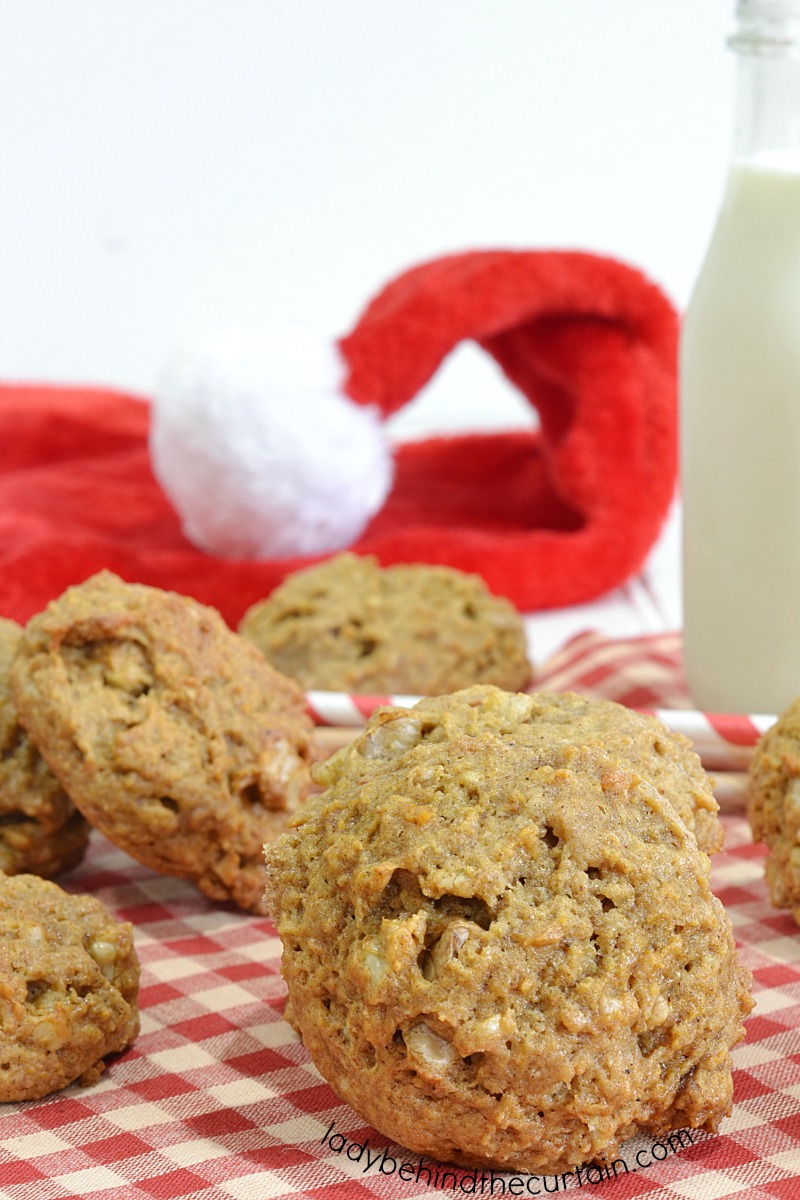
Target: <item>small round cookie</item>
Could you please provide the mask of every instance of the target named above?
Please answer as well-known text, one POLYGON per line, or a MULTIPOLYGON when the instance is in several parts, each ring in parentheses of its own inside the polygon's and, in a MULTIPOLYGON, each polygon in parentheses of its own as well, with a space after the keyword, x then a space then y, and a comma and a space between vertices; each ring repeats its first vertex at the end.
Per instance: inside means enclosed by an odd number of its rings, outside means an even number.
MULTIPOLYGON (((710 861, 680 815, 693 801, 667 797, 622 755, 589 734, 590 710, 579 711, 573 738, 564 735, 573 703, 477 688, 374 715, 357 741, 314 769, 326 791, 306 801, 287 832, 266 848, 268 902, 279 932, 293 1021, 319 1071, 363 1119, 413 1152, 470 1167, 554 1174, 617 1152, 620 1142, 641 1132, 659 1135, 688 1126, 714 1131, 732 1103, 731 1049, 743 1036, 742 1018, 752 1009, 749 972, 738 963, 731 924, 709 885, 710 861), (553 719, 538 722, 538 737, 519 736, 537 707, 553 719)), ((602 705, 596 726, 609 728, 609 714, 602 705)))
POLYGON ((759 740, 749 765, 749 795, 748 816, 754 839, 766 843, 769 852, 765 865, 766 880, 773 906, 790 909, 795 920, 800 926, 800 698, 790 704, 759 740))
POLYGON ((136 859, 158 871, 193 881, 208 897, 262 912, 263 872, 262 845, 285 827, 287 815, 309 791, 313 729, 298 685, 273 670, 255 647, 229 630, 217 612, 189 598, 143 585, 127 583, 105 571, 62 595, 28 623, 12 668, 12 687, 20 719, 50 767, 89 822, 136 859))
POLYGON ((344 553, 289 577, 266 599, 247 610, 238 631, 255 643, 276 668, 308 688, 373 694, 436 695, 478 683, 489 683, 512 690, 522 689, 532 677, 522 620, 510 601, 490 594, 481 578, 446 567, 417 564, 381 568, 376 558, 344 553))
POLYGON ((15 622, 0 617, 0 870, 8 874, 32 873, 49 878, 75 867, 81 860, 88 844, 89 827, 83 816, 76 810, 58 781, 49 769, 20 724, 11 692, 9 676, 11 663, 22 636, 22 628, 15 622))
POLYGON ((69 895, 53 883, 32 875, 0 876, 0 990, 3 996, 3 1016, 0 1026, 0 1103, 37 1099, 77 1081, 85 1085, 96 1081, 104 1069, 106 1056, 123 1051, 133 1043, 140 1027, 137 1005, 139 966, 133 943, 132 925, 115 921, 98 899, 85 895, 69 895))

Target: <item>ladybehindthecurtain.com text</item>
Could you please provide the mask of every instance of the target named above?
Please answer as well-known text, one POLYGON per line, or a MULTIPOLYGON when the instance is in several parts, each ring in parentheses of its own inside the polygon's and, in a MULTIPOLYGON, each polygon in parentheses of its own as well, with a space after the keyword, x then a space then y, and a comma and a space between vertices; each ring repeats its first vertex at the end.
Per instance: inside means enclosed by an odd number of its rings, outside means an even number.
POLYGON ((456 1194, 483 1196, 539 1196, 564 1191, 571 1187, 596 1186, 621 1175, 633 1173, 665 1159, 695 1142, 689 1129, 671 1133, 665 1141, 656 1141, 648 1149, 636 1151, 633 1166, 621 1157, 609 1163, 593 1164, 550 1176, 512 1175, 490 1171, 458 1171, 421 1158, 418 1163, 402 1161, 388 1155, 387 1149, 371 1150, 368 1139, 362 1143, 350 1140, 340 1133, 334 1132, 336 1122, 332 1122, 321 1141, 336 1155, 344 1154, 350 1161, 359 1163, 364 1173, 373 1169, 383 1175, 395 1175, 402 1180, 444 1190, 449 1189, 456 1194))

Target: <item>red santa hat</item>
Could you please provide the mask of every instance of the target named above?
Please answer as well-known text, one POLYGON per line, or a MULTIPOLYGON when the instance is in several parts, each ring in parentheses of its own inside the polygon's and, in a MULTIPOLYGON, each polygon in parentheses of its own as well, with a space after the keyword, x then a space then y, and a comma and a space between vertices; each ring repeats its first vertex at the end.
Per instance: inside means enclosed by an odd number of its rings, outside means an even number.
POLYGON ((495 592, 507 595, 524 611, 588 601, 625 580, 641 566, 661 527, 674 491, 677 467, 676 392, 677 313, 663 293, 637 270, 607 257, 575 252, 484 251, 442 257, 401 274, 376 296, 341 346, 348 364, 347 391, 359 404, 376 403, 386 417, 413 398, 459 342, 472 338, 490 355, 539 413, 539 431, 464 435, 400 447, 393 492, 362 540, 386 562, 417 558, 479 572, 495 592))
POLYGON ((479 251, 441 257, 403 273, 378 292, 348 335, 313 353, 302 339, 287 356, 287 335, 226 334, 173 358, 154 402, 91 389, 0 387, 0 613, 23 619, 68 585, 105 566, 127 578, 186 592, 219 608, 231 622, 288 574, 345 546, 382 560, 438 563, 481 574, 490 586, 526 611, 586 601, 622 582, 639 568, 665 520, 676 478, 676 312, 661 290, 634 268, 598 254, 546 251, 479 251), (382 422, 416 396, 456 345, 468 338, 481 346, 539 413, 539 429, 430 438, 389 448, 382 422), (303 365, 298 379, 282 366, 289 358, 303 365))

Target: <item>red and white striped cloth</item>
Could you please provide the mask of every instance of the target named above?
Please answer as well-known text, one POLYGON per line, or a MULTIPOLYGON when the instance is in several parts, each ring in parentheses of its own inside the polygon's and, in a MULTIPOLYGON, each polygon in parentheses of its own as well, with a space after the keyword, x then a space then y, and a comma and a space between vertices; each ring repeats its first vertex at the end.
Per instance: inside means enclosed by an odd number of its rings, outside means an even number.
MULTIPOLYGON (((745 769, 757 740, 775 720, 774 714, 707 714, 693 710, 682 674, 680 633, 672 632, 612 641, 593 631, 576 635, 542 667, 535 682, 535 690, 576 691, 589 696, 614 700, 631 708, 652 712, 673 730, 689 737, 708 770, 737 771, 745 769)), ((420 697, 404 695, 367 695, 312 691, 307 693, 308 710, 319 725, 361 726, 377 706, 388 705, 410 706, 420 697)))
MULTIPOLYGON (((99 1083, 85 1090, 75 1085, 45 1100, 0 1106, 0 1199, 13 1200, 287 1200, 298 1195, 320 1200, 451 1200, 456 1196, 544 1195, 577 1190, 609 1200, 796 1200, 800 1195, 800 930, 789 915, 771 908, 763 879, 763 847, 753 845, 743 817, 725 816, 726 851, 713 859, 712 883, 731 916, 743 961, 754 971, 756 1008, 747 1021, 748 1039, 734 1050, 735 1107, 717 1135, 634 1139, 622 1146, 616 1177, 601 1179, 587 1172, 569 1179, 498 1175, 492 1180, 459 1170, 443 1176, 444 1168, 394 1145, 368 1127, 324 1084, 283 1015, 285 989, 279 973, 280 945, 270 921, 209 902, 187 883, 153 874, 95 834, 86 862, 62 882, 69 890, 95 893, 119 918, 133 921, 142 968, 142 1031, 133 1048, 113 1062, 99 1083), (355 1155, 368 1139, 371 1165, 355 1155)), ((616 699, 633 697, 638 708, 671 708, 682 689, 672 634, 610 646, 589 635, 568 645, 541 681, 548 686, 577 688, 616 699)))

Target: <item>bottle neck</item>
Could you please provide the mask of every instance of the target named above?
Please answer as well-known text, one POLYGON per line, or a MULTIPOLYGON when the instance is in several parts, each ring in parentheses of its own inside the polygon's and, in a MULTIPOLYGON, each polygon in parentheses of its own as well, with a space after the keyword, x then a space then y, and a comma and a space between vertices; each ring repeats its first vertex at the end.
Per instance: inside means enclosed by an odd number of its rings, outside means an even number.
POLYGON ((781 46, 756 42, 745 45, 733 38, 731 43, 737 51, 736 103, 733 152, 736 159, 775 159, 775 165, 792 165, 800 171, 800 40, 790 40, 781 46))

